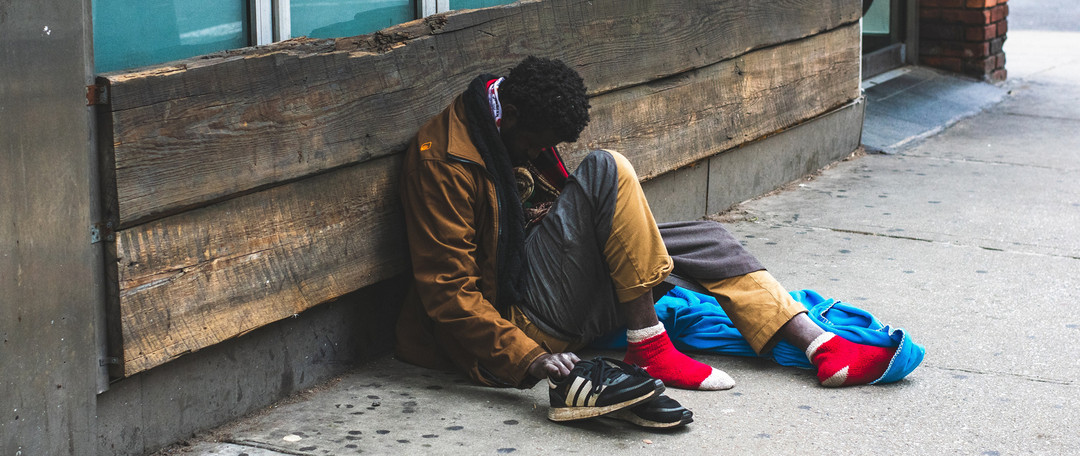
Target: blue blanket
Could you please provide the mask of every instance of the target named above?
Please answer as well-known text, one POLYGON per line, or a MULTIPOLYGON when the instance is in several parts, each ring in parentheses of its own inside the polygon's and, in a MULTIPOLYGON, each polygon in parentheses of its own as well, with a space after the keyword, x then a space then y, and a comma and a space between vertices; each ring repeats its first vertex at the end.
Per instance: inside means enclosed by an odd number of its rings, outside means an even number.
MULTIPOLYGON (((700 351, 719 354, 742 356, 758 356, 741 335, 714 298, 677 287, 656 302, 655 308, 659 319, 664 325, 674 345, 682 351, 700 351)), ((890 383, 904 378, 920 364, 925 354, 925 348, 913 342, 905 330, 884 325, 868 312, 847 303, 825 298, 813 290, 799 290, 789 294, 807 308, 809 316, 821 327, 855 343, 898 348, 885 374, 871 383, 890 383)), ((781 340, 768 356, 781 365, 808 368, 813 367, 803 351, 781 340)), ((592 347, 613 349, 626 347, 625 329, 612 333, 594 342, 592 347)))

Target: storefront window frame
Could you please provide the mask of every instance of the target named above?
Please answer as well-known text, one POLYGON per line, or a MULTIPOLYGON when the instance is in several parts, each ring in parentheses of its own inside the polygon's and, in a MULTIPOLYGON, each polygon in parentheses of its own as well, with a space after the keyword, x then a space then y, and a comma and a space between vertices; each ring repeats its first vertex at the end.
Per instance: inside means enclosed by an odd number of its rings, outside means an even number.
MULTIPOLYGON (((291 27, 291 0, 247 0, 249 11, 247 20, 249 33, 248 46, 261 46, 293 38, 291 27)), ((450 0, 416 0, 416 10, 412 20, 450 11, 450 0)), ((110 69, 109 72, 130 70, 134 68, 123 68, 121 69, 110 69)), ((165 62, 158 62, 151 65, 165 62)))

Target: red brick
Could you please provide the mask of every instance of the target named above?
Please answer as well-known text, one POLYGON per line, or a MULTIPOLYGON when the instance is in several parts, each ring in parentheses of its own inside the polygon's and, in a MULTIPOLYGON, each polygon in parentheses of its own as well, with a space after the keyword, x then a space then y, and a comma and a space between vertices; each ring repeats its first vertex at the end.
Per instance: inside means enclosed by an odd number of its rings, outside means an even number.
POLYGON ((996 36, 1006 36, 1008 28, 1007 20, 1003 20, 996 23, 996 36))
POLYGON ((1003 81, 1007 79, 1007 70, 1003 68, 1002 69, 998 69, 992 72, 989 78, 991 82, 999 82, 1003 81))
POLYGON ((939 56, 944 55, 945 49, 943 45, 945 42, 934 40, 926 40, 920 39, 919 44, 919 51, 921 56, 939 56))
POLYGON ((995 68, 999 69, 1004 68, 1005 68, 1006 62, 1006 56, 1004 53, 1000 53, 995 55, 995 68))
POLYGON ((990 42, 981 42, 979 43, 965 43, 962 47, 962 52, 964 57, 981 57, 991 55, 990 50, 990 42))
POLYGON ((920 52, 924 55, 931 56, 958 57, 969 59, 979 57, 986 57, 992 55, 990 51, 990 42, 977 42, 973 43, 969 42, 951 41, 920 41, 920 52))
POLYGON ((991 24, 983 26, 969 26, 965 28, 964 39, 968 41, 989 41, 997 36, 997 24, 991 24))
POLYGON ((932 8, 922 7, 919 11, 919 16, 920 20, 936 20, 940 18, 942 12, 941 8, 932 8))
POLYGON ((999 2, 996 0, 966 0, 966 6, 969 8, 989 8, 994 6, 999 2))
POLYGON ((929 40, 949 40, 958 41, 964 39, 965 35, 965 27, 961 24, 928 23, 924 22, 920 24, 919 36, 929 40))
POLYGON ((964 61, 962 66, 965 73, 981 77, 989 74, 996 69, 996 58, 992 56, 989 57, 964 61))
POLYGON ((957 56, 950 53, 950 48, 946 44, 951 42, 935 41, 928 41, 920 40, 919 51, 922 56, 948 56, 953 57, 957 56))
POLYGON ((959 58, 947 57, 922 57, 921 60, 923 64, 929 66, 955 72, 960 72, 963 64, 959 58))
POLYGON ((1006 18, 1008 14, 1009 9, 1007 4, 1000 4, 990 10, 991 16, 989 22, 998 22, 1006 18))
POLYGON ((922 0, 919 4, 920 8, 931 7, 963 7, 966 0, 922 0))
POLYGON ((1006 41, 1006 37, 1002 36, 1003 37, 998 37, 994 39, 989 42, 989 54, 996 54, 1002 52, 1004 42, 1006 41))
POLYGON ((980 10, 972 9, 942 9, 941 14, 942 20, 946 22, 959 22, 971 25, 982 25, 991 23, 991 10, 985 9, 980 10))

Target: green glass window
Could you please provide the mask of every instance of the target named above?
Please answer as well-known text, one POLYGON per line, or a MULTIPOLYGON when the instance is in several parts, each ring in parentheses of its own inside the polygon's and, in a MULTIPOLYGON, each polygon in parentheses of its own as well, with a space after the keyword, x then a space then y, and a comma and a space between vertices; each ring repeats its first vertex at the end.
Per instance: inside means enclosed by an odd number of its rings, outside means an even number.
POLYGON ((248 0, 94 0, 92 4, 95 72, 106 72, 160 63, 228 49, 241 48, 249 45, 248 0))
POLYGON ((449 4, 450 10, 465 9, 474 9, 507 4, 512 3, 517 0, 450 0, 449 4))
POLYGON ((306 36, 314 38, 329 38, 351 36, 370 33, 397 24, 413 20, 416 15, 416 0, 291 0, 289 12, 290 16, 291 36, 306 36))
POLYGON ((890 24, 891 2, 886 0, 875 0, 863 18, 863 33, 870 34, 890 34, 890 24))

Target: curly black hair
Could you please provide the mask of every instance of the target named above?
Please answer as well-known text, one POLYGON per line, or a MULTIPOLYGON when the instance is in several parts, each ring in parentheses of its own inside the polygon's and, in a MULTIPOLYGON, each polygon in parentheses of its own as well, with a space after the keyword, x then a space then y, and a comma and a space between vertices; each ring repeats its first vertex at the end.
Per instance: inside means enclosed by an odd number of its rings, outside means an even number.
POLYGON ((551 128, 563 142, 575 142, 581 132, 589 122, 589 104, 583 79, 577 72, 558 59, 550 59, 528 56, 510 71, 504 82, 500 86, 500 97, 507 103, 514 105, 518 110, 520 121, 527 125, 537 125, 551 128))

